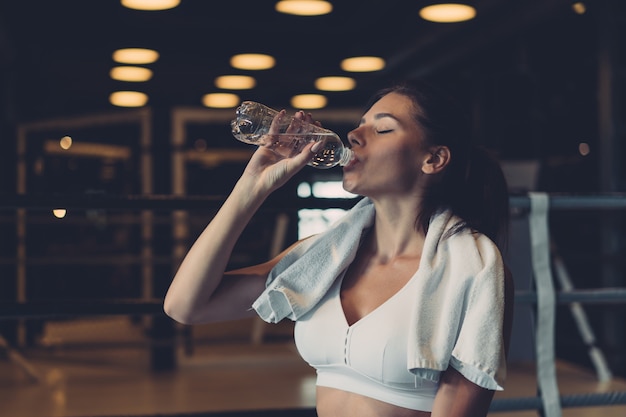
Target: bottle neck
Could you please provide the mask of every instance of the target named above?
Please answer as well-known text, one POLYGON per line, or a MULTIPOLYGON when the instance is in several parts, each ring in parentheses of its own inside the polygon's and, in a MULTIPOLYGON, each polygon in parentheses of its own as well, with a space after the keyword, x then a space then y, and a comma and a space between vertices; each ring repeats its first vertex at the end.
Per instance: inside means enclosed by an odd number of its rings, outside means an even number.
POLYGON ((350 148, 346 147, 344 147, 342 153, 339 163, 340 166, 346 166, 353 158, 353 152, 350 148))

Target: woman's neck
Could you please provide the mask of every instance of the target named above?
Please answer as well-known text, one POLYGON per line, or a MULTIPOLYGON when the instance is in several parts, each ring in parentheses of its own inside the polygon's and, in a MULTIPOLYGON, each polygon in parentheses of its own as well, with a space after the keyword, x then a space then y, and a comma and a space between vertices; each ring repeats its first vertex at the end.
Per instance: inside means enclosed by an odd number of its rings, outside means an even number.
POLYGON ((420 207, 420 203, 418 199, 401 201, 375 201, 376 213, 375 221, 372 230, 368 239, 371 250, 382 259, 393 259, 399 257, 420 255, 423 247, 425 236, 423 232, 417 227, 416 222, 420 207))

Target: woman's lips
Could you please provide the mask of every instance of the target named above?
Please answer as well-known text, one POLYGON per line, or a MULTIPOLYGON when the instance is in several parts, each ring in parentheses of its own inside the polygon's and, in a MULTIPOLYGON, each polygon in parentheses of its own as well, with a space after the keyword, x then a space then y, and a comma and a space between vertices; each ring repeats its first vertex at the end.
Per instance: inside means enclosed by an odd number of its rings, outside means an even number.
POLYGON ((345 170, 349 170, 353 168, 355 164, 357 164, 359 161, 356 155, 355 156, 354 152, 352 158, 347 165, 342 168, 345 170))

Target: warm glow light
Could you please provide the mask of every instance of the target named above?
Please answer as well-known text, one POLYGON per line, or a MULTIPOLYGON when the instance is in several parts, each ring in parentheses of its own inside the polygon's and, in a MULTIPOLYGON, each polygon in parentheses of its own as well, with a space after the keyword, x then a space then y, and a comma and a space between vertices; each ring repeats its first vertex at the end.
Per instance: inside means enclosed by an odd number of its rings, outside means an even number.
POLYGON ((62 149, 67 150, 72 146, 72 138, 69 136, 65 136, 60 139, 59 144, 62 149))
POLYGON ((165 10, 170 9, 176 7, 180 4, 180 0, 121 0, 121 4, 126 7, 131 9, 151 11, 161 10, 165 10))
POLYGON ((344 71, 355 72, 362 72, 377 71, 383 69, 385 66, 385 60, 379 57, 369 56, 363 56, 361 57, 354 57, 345 59, 340 63, 341 67, 344 71))
POLYGON ((572 4, 572 8, 574 11, 576 13, 581 15, 585 13, 586 11, 586 5, 582 2, 576 2, 572 4))
POLYGON ((118 91, 112 93, 109 98, 110 103, 116 106, 123 107, 140 107, 145 105, 148 100, 148 96, 144 93, 139 92, 135 91, 118 91))
POLYGON ((332 11, 333 7, 330 2, 323 0, 282 0, 277 2, 275 8, 278 12, 295 15, 306 16, 311 16, 328 14, 332 11))
POLYGON ((240 69, 249 70, 263 70, 272 68, 275 64, 275 58, 269 55, 261 54, 241 54, 233 56, 230 60, 230 63, 232 67, 240 69))
POLYGON ((580 155, 585 156, 589 155, 590 151, 590 146, 586 143, 582 142, 584 143, 580 143, 578 147, 580 155))
POLYGON ((113 53, 112 57, 115 62, 126 64, 148 64, 153 63, 158 60, 159 56, 158 52, 154 50, 141 48, 126 48, 117 50, 113 53))
POLYGON ((235 107, 239 104, 240 100, 239 96, 235 94, 227 93, 211 93, 203 96, 202 101, 203 105, 207 107, 220 108, 230 108, 235 107))
POLYGON ((60 209, 53 209, 53 214, 55 217, 60 219, 65 217, 67 213, 66 209, 62 209, 58 208, 60 209))
POLYGON ((237 90, 254 88, 256 84, 256 80, 251 76, 237 75, 223 75, 225 76, 220 76, 215 79, 215 84, 218 88, 225 89, 232 89, 237 90))
POLYGON ((352 78, 348 77, 333 76, 321 77, 315 80, 315 86, 318 90, 327 91, 346 91, 353 90, 356 85, 356 81, 352 78))
POLYGON ((327 104, 327 99, 325 96, 317 94, 300 94, 292 97, 290 102, 293 108, 302 109, 317 109, 325 107, 327 104))
POLYGON ((110 73, 110 77, 115 80, 133 82, 142 82, 147 81, 151 79, 153 74, 151 70, 146 68, 141 67, 129 66, 118 66, 111 69, 110 73))
POLYGON ((58 142, 53 140, 45 140, 43 149, 45 153, 50 155, 71 156, 75 156, 83 158, 94 158, 114 160, 127 160, 131 158, 132 154, 130 147, 119 145, 113 145, 100 143, 80 142, 74 143, 67 149, 60 148, 58 142))
POLYGON ((476 15, 476 9, 470 6, 463 4, 450 3, 448 4, 437 4, 425 7, 420 10, 419 15, 426 20, 439 23, 446 23, 459 22, 473 19, 476 15))

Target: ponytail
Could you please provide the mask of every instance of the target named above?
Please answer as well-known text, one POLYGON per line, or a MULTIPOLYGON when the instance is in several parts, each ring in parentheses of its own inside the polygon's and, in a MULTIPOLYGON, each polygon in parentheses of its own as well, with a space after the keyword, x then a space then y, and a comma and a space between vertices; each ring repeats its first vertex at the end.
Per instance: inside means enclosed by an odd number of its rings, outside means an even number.
POLYGON ((485 148, 472 146, 468 151, 466 164, 450 164, 443 173, 439 181, 434 181, 427 186, 418 218, 418 227, 427 232, 431 217, 442 209, 448 209, 462 220, 451 230, 451 234, 467 229, 484 234, 497 244, 502 251, 506 247, 508 240, 509 208, 508 188, 503 172, 496 158, 485 148))
POLYGON ((470 151, 462 196, 456 200, 454 206, 450 208, 461 217, 470 228, 486 235, 503 249, 506 245, 508 238, 509 208, 508 187, 502 170, 497 160, 487 149, 480 147, 473 147, 470 151))

